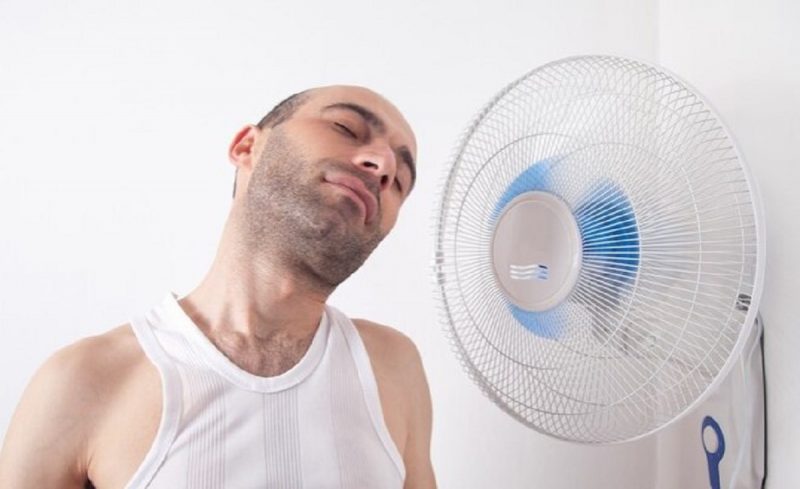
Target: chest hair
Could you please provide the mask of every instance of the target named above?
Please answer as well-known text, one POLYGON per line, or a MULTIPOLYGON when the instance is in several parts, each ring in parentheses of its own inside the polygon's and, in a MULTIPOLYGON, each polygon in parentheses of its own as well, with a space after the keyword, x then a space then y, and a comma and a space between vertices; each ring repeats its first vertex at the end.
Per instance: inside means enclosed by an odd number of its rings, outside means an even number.
POLYGON ((283 332, 271 333, 264 337, 258 338, 247 337, 239 332, 226 332, 217 334, 210 338, 213 344, 229 359, 240 368, 252 374, 265 377, 277 376, 289 370, 299 362, 305 354, 309 347, 314 335, 298 338, 283 332))

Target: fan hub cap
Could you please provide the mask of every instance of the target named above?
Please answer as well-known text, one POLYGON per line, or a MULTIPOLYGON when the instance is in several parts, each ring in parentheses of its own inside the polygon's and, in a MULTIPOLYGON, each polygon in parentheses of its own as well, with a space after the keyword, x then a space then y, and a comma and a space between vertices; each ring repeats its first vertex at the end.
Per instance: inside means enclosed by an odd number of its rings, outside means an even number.
POLYGON ((498 282, 508 298, 517 306, 530 311, 543 311, 558 305, 570 294, 578 279, 582 256, 581 235, 576 219, 568 206, 562 199, 551 193, 540 191, 530 191, 522 194, 513 199, 500 214, 493 234, 491 248, 493 269, 498 282))

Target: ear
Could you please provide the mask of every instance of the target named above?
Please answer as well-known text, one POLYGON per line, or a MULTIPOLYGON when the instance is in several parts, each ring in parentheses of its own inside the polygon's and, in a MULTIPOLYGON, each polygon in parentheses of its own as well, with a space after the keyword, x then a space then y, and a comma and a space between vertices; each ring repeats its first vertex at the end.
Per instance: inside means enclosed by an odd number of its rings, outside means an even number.
POLYGON ((230 162, 237 167, 237 170, 242 169, 249 173, 253 168, 255 156, 256 142, 262 131, 257 126, 251 125, 246 125, 237 132, 229 147, 228 154, 230 162))

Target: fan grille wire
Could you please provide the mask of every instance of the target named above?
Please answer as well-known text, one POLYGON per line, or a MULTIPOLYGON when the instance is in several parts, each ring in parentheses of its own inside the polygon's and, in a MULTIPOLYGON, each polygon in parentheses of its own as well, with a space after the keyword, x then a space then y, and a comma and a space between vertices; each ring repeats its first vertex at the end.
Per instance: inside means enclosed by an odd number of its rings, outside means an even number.
POLYGON ((589 443, 618 442, 637 438, 662 427, 692 407, 723 374, 753 321, 763 269, 758 253, 763 236, 746 171, 730 136, 708 104, 682 82, 654 67, 635 61, 609 56, 585 56, 558 61, 534 70, 507 87, 480 112, 463 136, 445 178, 436 218, 435 280, 441 315, 456 353, 470 376, 496 404, 526 425, 557 438, 589 443), (522 311, 505 297, 494 274, 490 248, 499 208, 524 190, 543 190, 557 195, 573 210, 581 232, 584 255, 578 283, 564 302, 545 312, 522 311), (751 301, 750 308, 738 307, 741 297, 751 301))

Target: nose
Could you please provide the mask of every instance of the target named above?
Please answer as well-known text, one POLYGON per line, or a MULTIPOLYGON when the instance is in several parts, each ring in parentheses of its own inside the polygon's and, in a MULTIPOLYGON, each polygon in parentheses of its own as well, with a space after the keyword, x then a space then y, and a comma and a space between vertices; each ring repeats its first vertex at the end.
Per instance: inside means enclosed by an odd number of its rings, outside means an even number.
POLYGON ((369 174, 371 180, 377 183, 381 192, 390 186, 395 178, 396 168, 396 160, 395 155, 389 145, 384 142, 375 141, 371 144, 367 145, 361 147, 355 156, 354 163, 360 170, 369 174))

